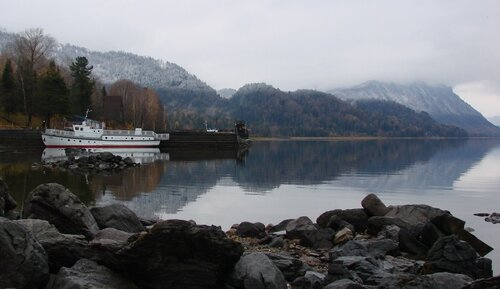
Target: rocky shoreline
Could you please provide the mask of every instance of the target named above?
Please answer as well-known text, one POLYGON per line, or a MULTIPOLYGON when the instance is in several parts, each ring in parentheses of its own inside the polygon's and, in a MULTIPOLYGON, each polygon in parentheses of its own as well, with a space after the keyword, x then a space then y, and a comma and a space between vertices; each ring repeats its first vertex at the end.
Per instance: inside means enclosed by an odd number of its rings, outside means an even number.
POLYGON ((194 221, 174 220, 144 220, 136 216, 134 212, 120 204, 89 208, 65 187, 55 183, 43 184, 34 189, 26 198, 22 211, 17 213, 15 200, 10 196, 7 184, 0 178, 0 279, 0 288, 163 288, 286 289, 364 289, 400 288, 413 289, 487 289, 500 288, 500 276, 492 277, 492 261, 484 256, 493 249, 464 228, 465 222, 443 210, 424 205, 386 206, 376 195, 370 194, 361 201, 361 208, 329 211, 322 214, 314 222, 305 216, 287 220, 275 225, 245 222, 235 225, 226 233, 216 226, 198 225, 194 221))

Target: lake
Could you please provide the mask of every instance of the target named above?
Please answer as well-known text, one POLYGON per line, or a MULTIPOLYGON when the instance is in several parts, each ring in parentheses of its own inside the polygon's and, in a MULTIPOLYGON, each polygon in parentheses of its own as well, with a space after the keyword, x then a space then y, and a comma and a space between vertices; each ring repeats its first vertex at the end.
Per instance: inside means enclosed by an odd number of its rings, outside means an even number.
POLYGON ((494 261, 494 274, 500 274, 500 224, 491 224, 472 214, 500 212, 500 139, 484 139, 424 140, 407 139, 401 140, 318 141, 257 141, 246 151, 229 150, 189 151, 182 150, 160 151, 156 149, 120 152, 132 156, 143 165, 116 173, 89 175, 52 170, 31 165, 35 162, 59 160, 65 157, 64 150, 13 147, 0 147, 0 174, 7 182, 15 198, 21 206, 25 195, 39 184, 46 182, 62 183, 89 205, 104 205, 120 201, 143 217, 191 219, 201 224, 216 224, 227 230, 232 224, 246 221, 276 224, 284 219, 308 215, 313 221, 326 210, 356 208, 367 193, 376 193, 386 205, 413 204, 426 204, 448 210, 454 215, 466 221, 466 226, 474 229, 475 235, 496 249, 487 256, 494 261))

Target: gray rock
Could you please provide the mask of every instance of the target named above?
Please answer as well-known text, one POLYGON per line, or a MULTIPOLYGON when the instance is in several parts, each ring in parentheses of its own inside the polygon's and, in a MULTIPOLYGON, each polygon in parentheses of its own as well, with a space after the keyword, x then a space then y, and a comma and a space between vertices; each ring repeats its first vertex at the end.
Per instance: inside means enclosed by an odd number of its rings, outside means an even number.
POLYGON ((81 259, 71 268, 64 267, 60 269, 55 278, 52 289, 97 289, 106 288, 115 289, 138 289, 138 287, 128 280, 105 267, 97 264, 96 262, 86 259, 81 259))
MULTIPOLYGON (((90 246, 89 242, 85 240, 84 235, 78 235, 62 234, 52 225, 45 220, 31 219, 21 219, 14 222, 24 225, 35 237, 43 247, 47 254, 49 259, 50 272, 55 273, 62 267, 70 267, 74 265, 76 261, 82 258, 89 258, 98 259, 102 254, 102 258, 107 258, 105 254, 99 248, 90 246)), ((114 252, 110 252, 109 255, 113 255, 114 252)))
POLYGON ((282 273, 266 255, 262 253, 250 253, 242 256, 234 268, 234 271, 231 277, 232 284, 234 288, 243 289, 286 289, 287 287, 285 279, 282 273))
POLYGON ((140 220, 134 212, 126 206, 122 204, 117 203, 103 207, 95 207, 90 209, 90 211, 97 223, 101 229, 109 228, 113 228, 122 231, 132 233, 136 233, 141 232, 145 230, 140 220))
POLYGON ((367 232, 375 237, 384 226, 396 226, 400 228, 410 229, 411 225, 405 221, 401 219, 396 217, 378 216, 373 216, 368 219, 367 228, 367 232))
POLYGON ((337 261, 335 260, 329 265, 328 270, 328 274, 325 283, 329 283, 340 280, 347 279, 352 280, 357 283, 361 283, 363 282, 361 278, 353 271, 351 271, 345 266, 343 261, 341 260, 337 261))
POLYGON ((287 281, 290 282, 294 280, 299 277, 303 276, 306 272, 306 271, 310 270, 309 266, 299 259, 284 254, 270 253, 265 253, 268 257, 274 264, 282 273, 287 281))
POLYGON ((361 204, 368 216, 382 216, 386 215, 389 211, 389 210, 385 204, 374 194, 369 194, 362 200, 361 204))
POLYGON ((366 289, 368 288, 360 284, 348 279, 341 279, 331 283, 324 287, 322 288, 325 289, 366 289))
POLYGON ((467 275, 475 279, 480 278, 487 278, 492 277, 492 267, 491 260, 486 258, 480 258, 471 246, 466 241, 461 241, 454 235, 450 235, 439 239, 429 251, 427 255, 427 260, 424 266, 425 273, 447 272, 463 274, 467 275))
POLYGON ((107 228, 99 231, 94 238, 90 243, 90 245, 97 245, 103 247, 107 246, 108 247, 115 247, 117 250, 122 247, 128 244, 128 240, 133 236, 133 234, 112 228, 107 228))
POLYGON ((319 230, 308 217, 302 216, 295 220, 289 222, 286 228, 286 237, 289 239, 299 239, 302 246, 317 248, 331 248, 333 244, 332 241, 334 235, 334 231, 330 229, 323 229, 319 230))
POLYGON ((55 183, 41 184, 31 192, 29 194, 26 199, 23 214, 24 218, 39 219, 46 220, 50 223, 56 226, 59 231, 63 233, 74 234, 81 234, 90 239, 100 230, 94 218, 86 206, 80 200, 80 199, 63 186, 55 183))
POLYGON ((11 196, 7 185, 1 177, 0 178, 0 217, 6 216, 7 212, 16 208, 17 204, 13 197, 11 196))
POLYGON ((268 245, 269 247, 274 248, 282 248, 284 245, 284 241, 283 237, 274 237, 268 245))
MULTIPOLYGON (((341 264, 345 267, 350 271, 355 273, 358 277, 362 279, 362 283, 366 285, 377 285, 387 280, 395 279, 393 274, 394 268, 382 260, 379 260, 372 257, 352 256, 344 256, 336 259, 337 264, 341 264)), ((385 287, 388 288, 393 288, 391 287, 385 287)))
POLYGON ((310 219, 306 216, 303 216, 289 222, 288 223, 286 227, 287 237, 291 239, 300 239, 301 236, 303 231, 317 231, 318 229, 310 219))
POLYGON ((318 272, 312 271, 307 271, 304 276, 299 277, 294 280, 291 284, 291 288, 294 289, 321 289, 325 280, 326 276, 323 274, 318 272))
POLYGON ((383 226, 377 235, 377 238, 386 239, 390 239, 396 242, 400 241, 399 240, 399 237, 398 237, 400 229, 401 228, 395 225, 386 225, 388 226, 383 226))
POLYGON ((290 221, 293 221, 293 219, 287 219, 282 221, 278 224, 270 227, 269 230, 270 233, 274 233, 276 232, 283 231, 287 228, 286 227, 290 221))
POLYGON ((332 222, 332 217, 336 217, 334 220, 342 221, 352 225, 356 232, 364 232, 366 229, 368 217, 364 209, 361 208, 357 209, 345 209, 347 210, 338 209, 326 212, 320 215, 316 220, 317 224, 321 227, 330 227, 335 230, 342 229, 342 227, 335 227, 342 223, 336 224, 333 220, 332 222))
POLYGON ((392 254, 397 253, 398 249, 398 244, 392 240, 388 239, 371 239, 367 240, 351 240, 344 244, 336 246, 329 252, 330 260, 334 260, 340 257, 347 256, 353 256, 374 257, 378 258, 383 257, 388 253, 392 254))
POLYGON ((409 205, 393 206, 389 207, 389 211, 385 215, 385 217, 390 217, 399 218, 411 225, 415 225, 421 223, 426 223, 437 217, 445 214, 449 214, 449 212, 436 208, 426 205, 422 205, 419 204, 415 205, 409 205))
POLYGON ((429 249, 419 238, 417 234, 411 230, 405 229, 403 228, 399 230, 398 236, 399 246, 401 251, 409 253, 415 256, 416 258, 420 259, 424 259, 429 249))
POLYGON ((49 278, 48 256, 41 245, 35 238, 31 232, 23 225, 15 221, 11 221, 0 217, 0 288, 9 288, 28 289, 42 287, 46 284, 49 278))
POLYGON ((458 234, 459 239, 465 241, 472 246, 477 253, 481 256, 484 256, 493 250, 493 248, 479 239, 471 233, 464 229, 465 230, 461 230, 458 234))
POLYGON ((448 213, 444 213, 446 214, 439 215, 435 217, 430 220, 433 225, 443 233, 446 235, 457 234, 461 231, 464 230, 465 221, 462 220, 455 217, 448 213))
POLYGON ((336 232, 336 233, 334 237, 334 244, 339 244, 344 243, 348 241, 353 239, 354 236, 352 231, 348 228, 346 227, 336 232))
POLYGON ((236 234, 241 237, 263 238, 267 235, 265 231, 265 225, 259 222, 255 223, 246 222, 242 222, 237 226, 236 230, 236 234))
POLYGON ((496 289, 500 288, 500 275, 491 278, 481 279, 479 279, 474 281, 461 288, 462 289, 496 289))
POLYGON ((414 279, 407 283, 401 288, 408 289, 461 289, 463 286, 472 281, 471 277, 461 274, 456 274, 445 272, 440 272, 442 273, 437 273, 418 276, 414 279))
POLYGON ((129 243, 110 257, 99 260, 99 264, 103 265, 118 273, 131 279, 140 287, 149 288, 193 289, 198 288, 220 288, 230 275, 231 271, 243 252, 243 248, 241 244, 229 239, 219 227, 212 226, 198 225, 188 221, 176 220, 159 221, 147 232, 136 234, 129 239, 129 243))

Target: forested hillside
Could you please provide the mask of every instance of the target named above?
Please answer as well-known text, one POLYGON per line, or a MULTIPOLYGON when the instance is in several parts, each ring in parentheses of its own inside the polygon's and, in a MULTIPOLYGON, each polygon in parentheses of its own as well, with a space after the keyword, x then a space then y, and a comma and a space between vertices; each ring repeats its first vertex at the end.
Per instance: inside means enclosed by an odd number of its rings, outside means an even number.
POLYGON ((2 74, 0 108, 3 118, 9 120, 11 116, 22 115, 26 118, 26 126, 32 126, 31 116, 42 117, 49 123, 52 116, 60 119, 85 112, 90 106, 92 118, 112 122, 119 127, 143 127, 157 130, 172 129, 204 129, 206 121, 212 127, 220 129, 232 129, 236 120, 245 120, 253 135, 270 136, 407 136, 418 137, 435 136, 462 137, 468 135, 465 131, 452 126, 439 125, 425 112, 416 112, 395 102, 375 100, 354 102, 342 100, 331 94, 312 90, 300 90, 292 92, 285 92, 265 84, 248 84, 236 91, 226 89, 222 97, 216 91, 176 64, 123 52, 96 52, 68 44, 62 46, 40 29, 30 29, 16 36, 0 31, 0 45, 7 49, 0 56, 0 67, 2 74), (108 90, 111 95, 123 98, 111 108, 122 110, 112 119, 106 119, 110 114, 106 112, 108 90), (38 47, 45 48, 35 61, 29 60, 29 50, 24 49, 23 43, 29 43, 39 39, 38 47), (25 63, 33 63, 28 67, 19 66, 25 63), (59 87, 54 87, 53 83, 60 83, 59 87), (78 76, 81 69, 83 80, 78 76))
POLYGON ((456 127, 438 124, 425 113, 418 113, 394 102, 384 101, 365 101, 352 104, 341 100, 330 94, 311 90, 300 90, 293 92, 285 92, 264 84, 251 84, 240 88, 225 104, 226 110, 234 117, 245 119, 254 134, 276 136, 410 136, 414 137, 435 136, 461 137, 468 135, 465 131, 456 127))

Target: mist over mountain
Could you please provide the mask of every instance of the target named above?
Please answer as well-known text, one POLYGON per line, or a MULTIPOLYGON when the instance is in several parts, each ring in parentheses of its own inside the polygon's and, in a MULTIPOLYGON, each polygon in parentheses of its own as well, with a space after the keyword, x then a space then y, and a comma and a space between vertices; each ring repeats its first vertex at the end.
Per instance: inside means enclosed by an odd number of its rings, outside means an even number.
POLYGON ((430 85, 423 83, 416 83, 405 85, 375 81, 369 81, 356 86, 331 90, 329 92, 344 100, 352 100, 357 101, 367 99, 388 100, 396 102, 406 106, 418 112, 427 112, 432 118, 441 123, 460 127, 466 130, 471 136, 500 136, 500 129, 494 126, 477 111, 453 92, 452 88, 442 85, 430 85))
POLYGON ((228 99, 232 97, 237 91, 236 89, 228 88, 222 88, 224 89, 217 90, 217 93, 220 97, 228 99))

